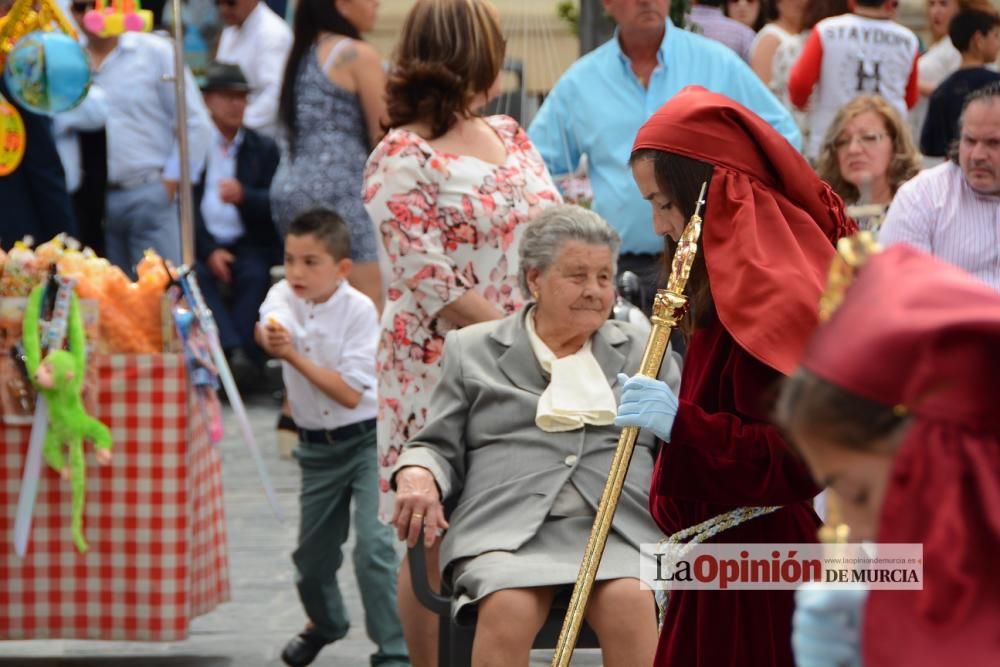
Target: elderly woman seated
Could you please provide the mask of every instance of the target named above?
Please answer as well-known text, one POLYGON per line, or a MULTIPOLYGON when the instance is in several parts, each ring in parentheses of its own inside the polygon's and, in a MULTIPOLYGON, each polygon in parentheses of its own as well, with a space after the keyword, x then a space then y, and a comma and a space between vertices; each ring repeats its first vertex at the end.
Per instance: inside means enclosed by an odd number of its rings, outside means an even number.
MULTIPOLYGON (((446 339, 442 379, 434 391, 427 425, 407 445, 395 466, 393 480, 397 493, 393 522, 400 537, 413 545, 423 524, 428 545, 446 528, 440 559, 456 593, 454 612, 459 616, 478 615, 473 651, 473 665, 527 665, 533 640, 548 615, 555 595, 575 580, 620 433, 614 422, 622 375, 638 372, 646 336, 631 323, 607 320, 615 295, 616 258, 621 239, 599 215, 568 204, 547 209, 526 227, 520 245, 520 284, 533 303, 517 314, 451 332, 446 339), (454 500, 454 510, 446 522, 441 499, 454 500)), ((652 435, 641 431, 585 618, 598 637, 606 667, 652 665, 657 638, 653 594, 638 581, 640 543, 658 542, 662 536, 648 515, 647 504, 656 444, 652 435)), ((669 353, 660 377, 676 388, 680 371, 669 353)))

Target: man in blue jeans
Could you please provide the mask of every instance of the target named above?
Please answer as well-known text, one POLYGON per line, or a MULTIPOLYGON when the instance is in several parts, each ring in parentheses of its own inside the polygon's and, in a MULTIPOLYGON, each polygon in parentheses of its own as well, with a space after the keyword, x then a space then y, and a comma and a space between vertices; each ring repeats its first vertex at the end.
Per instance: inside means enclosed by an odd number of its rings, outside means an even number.
MULTIPOLYGON (((180 168, 178 144, 176 140, 177 106, 174 91, 174 56, 171 41, 158 35, 133 32, 103 37, 87 30, 83 17, 95 4, 94 0, 73 0, 70 6, 74 19, 87 36, 86 50, 90 60, 93 80, 106 94, 108 106, 107 132, 108 176, 105 223, 106 257, 113 263, 132 275, 145 250, 151 248, 169 261, 181 264, 180 232, 176 201, 180 168)), ((211 123, 191 73, 185 68, 187 123, 191 173, 194 177, 201 172, 210 137, 211 123)))

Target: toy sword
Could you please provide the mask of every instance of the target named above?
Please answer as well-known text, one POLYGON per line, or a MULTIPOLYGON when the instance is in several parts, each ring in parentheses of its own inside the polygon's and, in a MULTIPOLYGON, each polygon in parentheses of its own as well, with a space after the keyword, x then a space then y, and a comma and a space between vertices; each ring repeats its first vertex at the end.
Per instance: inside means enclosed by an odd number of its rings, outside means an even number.
POLYGON ((235 415, 245 443, 253 459, 273 513, 279 522, 284 522, 285 516, 278 500, 265 463, 261 454, 251 427, 246 409, 233 377, 219 339, 218 329, 211 311, 205 303, 193 271, 185 268, 180 271, 179 283, 189 304, 199 321, 206 336, 219 377, 235 415))
MULTIPOLYGON (((40 478, 42 463, 42 452, 46 433, 48 429, 48 412, 46 400, 39 391, 36 396, 35 410, 15 516, 14 531, 14 546, 16 555, 22 559, 26 554, 31 528, 33 511, 40 478)), ((50 307, 52 312, 45 330, 45 347, 49 350, 61 349, 65 338, 70 300, 73 292, 74 280, 55 276, 54 265, 50 272, 43 303, 43 317, 50 307)))

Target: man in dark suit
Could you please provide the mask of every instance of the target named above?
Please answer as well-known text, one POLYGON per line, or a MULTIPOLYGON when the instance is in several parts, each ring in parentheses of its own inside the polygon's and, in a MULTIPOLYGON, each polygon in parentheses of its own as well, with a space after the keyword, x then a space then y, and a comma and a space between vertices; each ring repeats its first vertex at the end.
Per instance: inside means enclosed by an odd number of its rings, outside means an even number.
POLYGON ((237 382, 245 387, 257 378, 263 357, 254 341, 253 332, 259 309, 270 285, 270 267, 281 262, 281 244, 271 217, 269 187, 279 161, 279 151, 274 141, 242 126, 249 86, 238 65, 213 63, 208 67, 203 90, 204 100, 215 126, 203 177, 194 187, 197 262, 196 269, 206 302, 215 315, 222 344, 237 382))

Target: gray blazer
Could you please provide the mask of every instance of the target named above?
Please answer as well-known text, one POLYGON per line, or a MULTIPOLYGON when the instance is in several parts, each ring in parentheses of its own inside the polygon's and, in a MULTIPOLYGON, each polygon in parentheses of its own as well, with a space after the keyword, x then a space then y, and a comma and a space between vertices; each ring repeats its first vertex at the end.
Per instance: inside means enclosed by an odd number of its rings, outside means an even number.
MULTIPOLYGON (((532 350, 524 321, 526 309, 502 319, 471 326, 448 333, 444 350, 442 377, 431 398, 428 422, 406 446, 392 471, 414 464, 431 470, 444 498, 457 496, 457 504, 449 518, 450 527, 442 541, 441 569, 455 560, 494 550, 515 551, 534 536, 548 514, 561 488, 570 481, 590 506, 597 509, 621 430, 614 426, 590 426, 567 432, 547 433, 535 426, 537 403, 548 382, 532 350)), ((656 542, 663 537, 649 515, 648 501, 656 444, 653 435, 642 430, 638 439, 612 528, 631 544, 656 542)), ((631 376, 638 371, 646 340, 641 331, 629 323, 608 320, 592 337, 592 352, 619 400, 621 388, 615 376, 621 371, 631 376)), ((667 355, 660 375, 676 392, 680 382, 680 371, 672 353, 667 355)))

